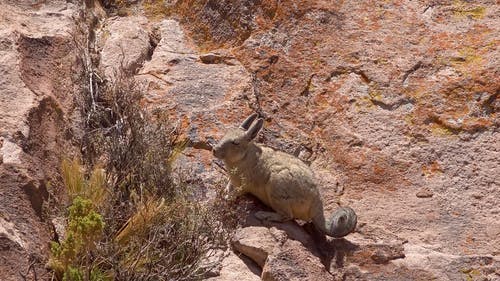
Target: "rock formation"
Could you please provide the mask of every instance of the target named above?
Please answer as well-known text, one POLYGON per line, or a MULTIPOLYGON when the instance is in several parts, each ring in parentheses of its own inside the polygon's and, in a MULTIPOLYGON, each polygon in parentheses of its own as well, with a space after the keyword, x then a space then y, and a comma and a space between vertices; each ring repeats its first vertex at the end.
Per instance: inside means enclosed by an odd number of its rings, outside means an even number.
MULTIPOLYGON (((500 5, 495 1, 315 1, 204 1, 198 0, 152 1, 127 1, 98 11, 99 21, 95 31, 100 71, 112 80, 114 67, 122 63, 147 89, 144 106, 167 112, 181 134, 192 144, 179 159, 180 165, 196 171, 206 190, 223 177, 209 150, 230 124, 238 124, 240 117, 256 111, 265 118, 266 127, 258 141, 299 157, 317 170, 326 211, 331 213, 338 204, 351 206, 359 216, 357 232, 341 240, 320 240, 303 225, 294 223, 263 225, 249 213, 246 227, 238 231, 232 242, 234 252, 228 253, 219 275, 209 280, 461 280, 500 280, 500 194, 499 69, 500 5)), ((75 32, 80 6, 67 1, 4 1, 0 14, 0 248, 0 275, 3 280, 23 280, 21 275, 42 280, 49 275, 43 268, 52 236, 50 223, 43 216, 43 202, 53 195, 62 196, 58 170, 61 156, 77 152, 70 140, 79 137, 78 117, 74 96, 80 86, 74 76, 82 66, 77 62, 71 34, 75 32)), ((256 202, 254 208, 263 208, 256 202)))
POLYGON ((75 30, 74 18, 77 14, 78 6, 64 1, 50 1, 46 3, 37 4, 30 1, 2 1, 0 15, 0 188, 0 275, 2 280, 43 280, 49 278, 43 264, 47 261, 49 241, 54 238, 48 218, 44 216, 44 202, 64 195, 58 174, 62 155, 71 155, 75 150, 72 146, 70 140, 78 131, 73 125, 80 115, 74 105, 73 96, 77 88, 73 79, 79 68, 73 46, 72 35, 75 30))

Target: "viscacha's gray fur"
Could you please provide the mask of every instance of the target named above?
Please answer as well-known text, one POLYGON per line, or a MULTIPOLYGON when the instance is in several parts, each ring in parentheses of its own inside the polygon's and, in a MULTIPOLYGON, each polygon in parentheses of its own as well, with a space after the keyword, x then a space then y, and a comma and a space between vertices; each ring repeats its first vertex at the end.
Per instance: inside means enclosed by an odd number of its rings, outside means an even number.
POLYGON ((253 141, 263 126, 263 119, 257 119, 257 114, 252 114, 236 129, 228 131, 225 135, 213 149, 214 156, 223 160, 229 173, 230 181, 227 188, 235 188, 242 193, 250 193, 277 212, 258 212, 256 217, 274 221, 282 221, 292 219, 298 219, 306 221, 312 221, 316 228, 325 234, 337 238, 342 237, 354 231, 357 221, 357 215, 350 207, 339 207, 329 218, 325 219, 322 199, 314 179, 314 175, 311 169, 299 159, 286 153, 274 150, 268 147, 258 144, 253 141))

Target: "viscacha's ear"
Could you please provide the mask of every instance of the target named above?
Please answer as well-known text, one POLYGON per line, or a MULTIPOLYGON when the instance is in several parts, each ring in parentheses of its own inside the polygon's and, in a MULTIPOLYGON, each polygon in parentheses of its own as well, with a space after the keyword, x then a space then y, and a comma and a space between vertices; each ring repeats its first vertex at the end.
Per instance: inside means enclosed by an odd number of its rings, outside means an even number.
POLYGON ((249 140, 253 140, 257 135, 262 128, 264 122, 262 118, 259 118, 256 123, 255 123, 247 130, 246 135, 249 140))
POLYGON ((254 113, 252 114, 246 118, 240 126, 240 128, 246 131, 247 130, 248 130, 253 121, 257 118, 258 114, 256 113, 254 113))

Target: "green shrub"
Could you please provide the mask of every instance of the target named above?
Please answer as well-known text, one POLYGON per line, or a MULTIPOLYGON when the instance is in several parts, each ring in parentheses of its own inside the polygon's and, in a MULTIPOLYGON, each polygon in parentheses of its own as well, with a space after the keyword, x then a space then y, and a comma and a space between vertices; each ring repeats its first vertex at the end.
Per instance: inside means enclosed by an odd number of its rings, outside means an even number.
POLYGON ((79 242, 81 242, 80 248, 88 250, 95 249, 95 244, 99 239, 102 234, 104 228, 104 224, 102 216, 94 211, 94 207, 93 202, 88 199, 84 199, 78 196, 73 200, 73 204, 69 208, 69 222, 68 226, 69 232, 78 235, 79 242))
POLYGON ((96 244, 100 239, 105 225, 102 216, 95 212, 93 203, 88 199, 84 199, 79 196, 77 196, 69 208, 68 225, 65 239, 60 243, 52 242, 51 247, 52 256, 49 264, 55 271, 57 276, 63 276, 63 280, 81 280, 76 276, 80 276, 80 269, 74 266, 81 262, 80 260, 87 256, 91 250, 95 250, 96 244))
POLYGON ((85 278, 85 274, 83 270, 81 268, 69 267, 67 271, 65 273, 62 280, 65 281, 82 281, 86 280, 95 281, 111 281, 112 279, 103 274, 100 270, 96 269, 91 270, 89 278, 85 278))
POLYGON ((65 273, 63 279, 63 281, 84 281, 84 275, 81 269, 76 268, 72 267, 69 267, 65 273))

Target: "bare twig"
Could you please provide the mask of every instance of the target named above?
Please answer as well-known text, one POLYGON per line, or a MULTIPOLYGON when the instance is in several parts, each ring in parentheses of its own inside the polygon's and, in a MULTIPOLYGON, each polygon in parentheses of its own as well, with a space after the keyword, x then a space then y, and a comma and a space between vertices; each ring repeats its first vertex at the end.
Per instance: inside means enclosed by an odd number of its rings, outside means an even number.
POLYGON ((33 278, 32 280, 36 281, 38 280, 37 275, 36 268, 35 270, 34 266, 36 263, 36 259, 32 256, 30 256, 30 262, 25 274, 24 274, 20 272, 19 273, 24 280, 27 280, 27 276, 29 275, 30 271, 33 271, 33 278))

